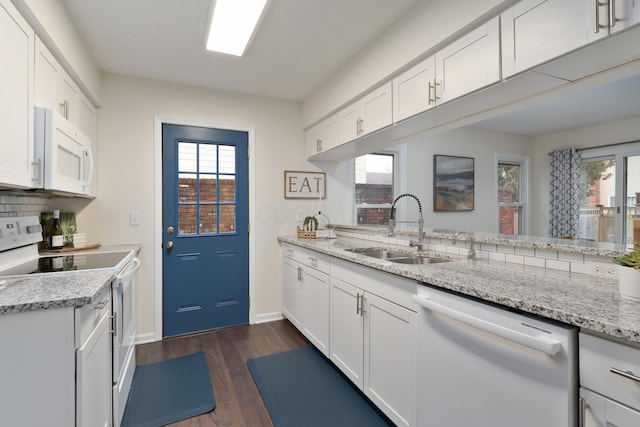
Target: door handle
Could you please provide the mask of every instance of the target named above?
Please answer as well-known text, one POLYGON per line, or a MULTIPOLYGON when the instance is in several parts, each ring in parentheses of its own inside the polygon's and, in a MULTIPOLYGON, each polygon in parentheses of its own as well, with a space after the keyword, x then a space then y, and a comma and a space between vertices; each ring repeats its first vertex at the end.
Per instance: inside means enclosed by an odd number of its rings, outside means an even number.
POLYGON ((166 244, 166 248, 169 249, 173 248, 174 244, 172 241, 168 241, 166 244))

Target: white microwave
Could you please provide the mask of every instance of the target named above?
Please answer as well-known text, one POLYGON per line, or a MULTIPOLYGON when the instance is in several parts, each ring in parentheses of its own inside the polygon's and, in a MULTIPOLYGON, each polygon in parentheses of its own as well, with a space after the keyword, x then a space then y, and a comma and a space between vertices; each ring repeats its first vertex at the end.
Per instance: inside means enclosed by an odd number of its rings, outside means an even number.
POLYGON ((33 177, 34 186, 42 189, 82 195, 89 195, 93 172, 93 159, 90 139, 56 111, 48 108, 35 107, 35 130, 34 134, 35 146, 34 156, 35 160, 35 169, 33 177))

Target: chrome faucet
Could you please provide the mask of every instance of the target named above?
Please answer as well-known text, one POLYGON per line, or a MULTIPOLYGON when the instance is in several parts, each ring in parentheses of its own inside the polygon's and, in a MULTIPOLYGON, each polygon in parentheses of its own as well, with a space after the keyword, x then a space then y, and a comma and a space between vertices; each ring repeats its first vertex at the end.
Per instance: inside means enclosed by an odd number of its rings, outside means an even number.
POLYGON ((418 251, 422 251, 424 247, 423 233, 423 229, 424 223, 421 204, 420 200, 413 194, 405 193, 406 194, 399 195, 394 201, 391 208, 391 212, 389 220, 389 231, 388 236, 391 237, 395 236, 395 227, 397 223, 416 223, 416 221, 396 221, 395 214, 396 214, 396 210, 395 206, 398 200, 404 197, 412 197, 417 201, 419 210, 419 218, 417 222, 418 226, 418 239, 410 241, 410 247, 416 247, 418 251))
POLYGON ((470 241, 470 248, 467 254, 467 259, 472 260, 476 260, 476 253, 474 247, 474 239, 473 234, 465 231, 460 231, 455 234, 452 239, 453 244, 455 245, 459 236, 461 235, 465 235, 467 236, 469 241, 470 241))

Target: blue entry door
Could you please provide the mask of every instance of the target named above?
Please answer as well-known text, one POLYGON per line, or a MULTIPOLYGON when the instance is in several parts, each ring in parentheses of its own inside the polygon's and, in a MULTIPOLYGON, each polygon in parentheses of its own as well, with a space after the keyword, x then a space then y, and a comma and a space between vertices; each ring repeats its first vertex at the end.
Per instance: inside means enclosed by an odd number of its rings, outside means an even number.
POLYGON ((164 124, 162 128, 163 155, 163 337, 172 336, 248 323, 249 312, 248 177, 248 132, 164 124))

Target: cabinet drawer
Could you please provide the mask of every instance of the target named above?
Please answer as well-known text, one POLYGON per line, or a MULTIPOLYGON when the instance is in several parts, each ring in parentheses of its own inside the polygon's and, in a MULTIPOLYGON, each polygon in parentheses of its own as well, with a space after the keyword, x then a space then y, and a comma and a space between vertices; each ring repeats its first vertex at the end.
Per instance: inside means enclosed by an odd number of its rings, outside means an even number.
POLYGON ((282 244, 282 255, 293 260, 298 262, 303 265, 307 266, 328 274, 330 270, 330 256, 308 249, 287 244, 282 244))
POLYGON ((640 409, 640 349, 582 333, 580 333, 579 340, 580 374, 580 380, 581 386, 586 387, 636 409, 640 409), (625 373, 635 377, 636 379, 625 377, 625 373))
POLYGON ((92 302, 76 309, 75 317, 76 333, 76 347, 80 348, 95 328, 100 322, 104 316, 111 313, 111 286, 107 286, 96 296, 92 302))

